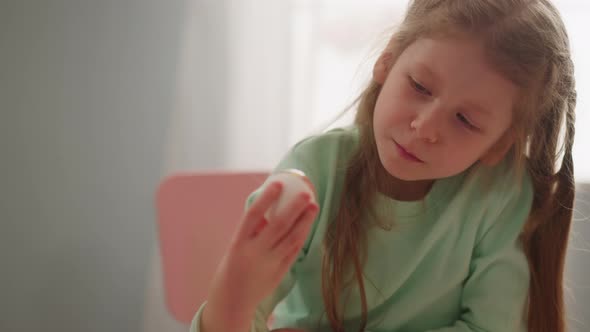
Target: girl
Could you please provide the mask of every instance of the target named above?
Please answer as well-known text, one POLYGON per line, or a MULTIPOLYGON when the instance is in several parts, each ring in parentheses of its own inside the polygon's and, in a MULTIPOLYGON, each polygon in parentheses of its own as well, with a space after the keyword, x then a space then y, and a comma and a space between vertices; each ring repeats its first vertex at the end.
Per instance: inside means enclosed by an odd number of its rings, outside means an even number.
POLYGON ((439 332, 490 331, 564 332, 563 271, 574 196, 572 152, 576 95, 567 34, 556 8, 547 0, 415 0, 410 3, 405 19, 375 63, 372 80, 360 97, 354 125, 311 137, 297 144, 277 166, 277 172, 291 167, 303 171, 316 189, 318 206, 305 196, 293 202, 286 213, 270 223, 262 222, 265 211, 279 196, 281 184, 270 185, 251 195, 242 223, 216 273, 207 303, 197 312, 190 331, 267 331, 266 320, 273 312, 275 328, 294 328, 306 331, 439 332), (564 153, 561 165, 556 165, 559 150, 564 153), (563 143, 558 140, 561 127, 565 129, 563 143))

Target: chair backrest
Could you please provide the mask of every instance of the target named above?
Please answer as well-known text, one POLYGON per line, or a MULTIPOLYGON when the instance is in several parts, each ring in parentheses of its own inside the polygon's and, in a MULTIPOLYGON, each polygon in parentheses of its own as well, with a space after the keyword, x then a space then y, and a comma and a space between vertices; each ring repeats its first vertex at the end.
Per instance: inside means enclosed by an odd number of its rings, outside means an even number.
POLYGON ((262 184, 269 174, 264 172, 219 172, 215 173, 192 173, 171 175, 161 182, 156 192, 156 203, 158 230, 166 304, 172 315, 180 322, 190 323, 200 304, 206 300, 210 282, 220 260, 228 247, 229 242, 243 213, 247 196, 262 184))

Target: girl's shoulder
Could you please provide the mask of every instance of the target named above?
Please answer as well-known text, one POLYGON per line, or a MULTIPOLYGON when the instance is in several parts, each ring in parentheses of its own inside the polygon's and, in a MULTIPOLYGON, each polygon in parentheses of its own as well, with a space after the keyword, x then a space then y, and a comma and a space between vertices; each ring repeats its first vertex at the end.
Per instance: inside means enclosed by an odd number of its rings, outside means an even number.
POLYGON ((345 148, 345 150, 352 150, 357 146, 359 135, 357 127, 353 126, 347 127, 336 128, 325 132, 311 135, 303 139, 294 145, 292 151, 304 151, 309 153, 323 155, 327 152, 333 152, 345 148))
POLYGON ((524 195, 531 196, 533 191, 532 179, 526 168, 520 169, 516 166, 516 162, 509 158, 505 158, 503 161, 493 167, 477 164, 468 172, 466 179, 469 184, 477 190, 488 196, 496 196, 508 199, 524 195))
POLYGON ((515 163, 510 160, 506 160, 493 167, 489 167, 481 165, 476 165, 467 175, 462 185, 462 193, 463 197, 474 210, 478 210, 477 214, 485 216, 482 226, 482 230, 486 230, 497 224, 506 222, 513 223, 515 227, 522 227, 524 224, 531 210, 534 193, 534 189, 531 176, 526 169, 520 170, 515 167, 515 163))
POLYGON ((293 168, 304 172, 315 185, 322 185, 323 181, 330 178, 340 178, 341 173, 346 169, 347 162, 354 152, 358 141, 358 130, 353 125, 352 127, 336 128, 323 133, 312 135, 300 141, 293 146, 282 159, 274 171, 293 168))
POLYGON ((319 167, 324 170, 345 165, 356 149, 358 145, 358 129, 353 126, 350 127, 336 128, 323 133, 311 135, 298 142, 289 150, 282 163, 286 161, 290 163, 299 164, 311 171, 315 172, 320 171, 319 167))

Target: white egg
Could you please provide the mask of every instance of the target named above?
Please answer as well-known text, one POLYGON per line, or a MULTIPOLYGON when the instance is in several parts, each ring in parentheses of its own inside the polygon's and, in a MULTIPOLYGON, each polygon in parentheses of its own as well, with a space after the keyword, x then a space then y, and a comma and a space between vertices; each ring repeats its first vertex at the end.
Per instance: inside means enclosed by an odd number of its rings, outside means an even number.
POLYGON ((300 193, 305 192, 310 195, 310 201, 315 203, 316 201, 314 190, 312 185, 303 172, 293 169, 282 171, 270 175, 265 182, 264 187, 273 182, 281 182, 283 186, 281 194, 278 200, 274 202, 265 214, 265 218, 270 222, 276 219, 276 215, 284 215, 283 212, 290 202, 294 200, 300 193))

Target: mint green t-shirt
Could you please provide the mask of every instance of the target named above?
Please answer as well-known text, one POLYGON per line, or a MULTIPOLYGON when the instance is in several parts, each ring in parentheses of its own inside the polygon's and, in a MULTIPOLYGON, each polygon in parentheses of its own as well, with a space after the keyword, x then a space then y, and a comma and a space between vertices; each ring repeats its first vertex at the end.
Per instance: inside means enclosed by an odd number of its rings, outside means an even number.
MULTIPOLYGON (((364 270, 364 281, 368 310, 368 323, 365 330, 372 332, 453 332, 482 331, 499 332, 526 331, 525 311, 529 281, 528 264, 518 239, 531 208, 533 192, 529 175, 518 177, 506 161, 492 168, 477 165, 455 176, 437 180, 424 200, 411 202, 397 201, 378 193, 374 202, 375 211, 381 222, 391 222, 392 228, 369 227, 367 235, 368 257, 364 270)), ((276 170, 295 168, 304 172, 315 186, 320 210, 299 256, 275 292, 259 305, 251 332, 267 332, 266 320, 270 314, 274 315, 273 328, 287 327, 298 328, 311 332, 331 332, 325 313, 321 284, 322 241, 326 230, 338 210, 347 163, 358 144, 358 130, 352 127, 334 130, 300 141, 280 162, 276 170)), ((361 312, 361 300, 358 292, 351 292, 344 310, 346 331, 358 331, 361 312)), ((193 319, 191 331, 197 332, 204 303, 193 319)), ((249 204, 257 192, 248 199, 249 204)))

